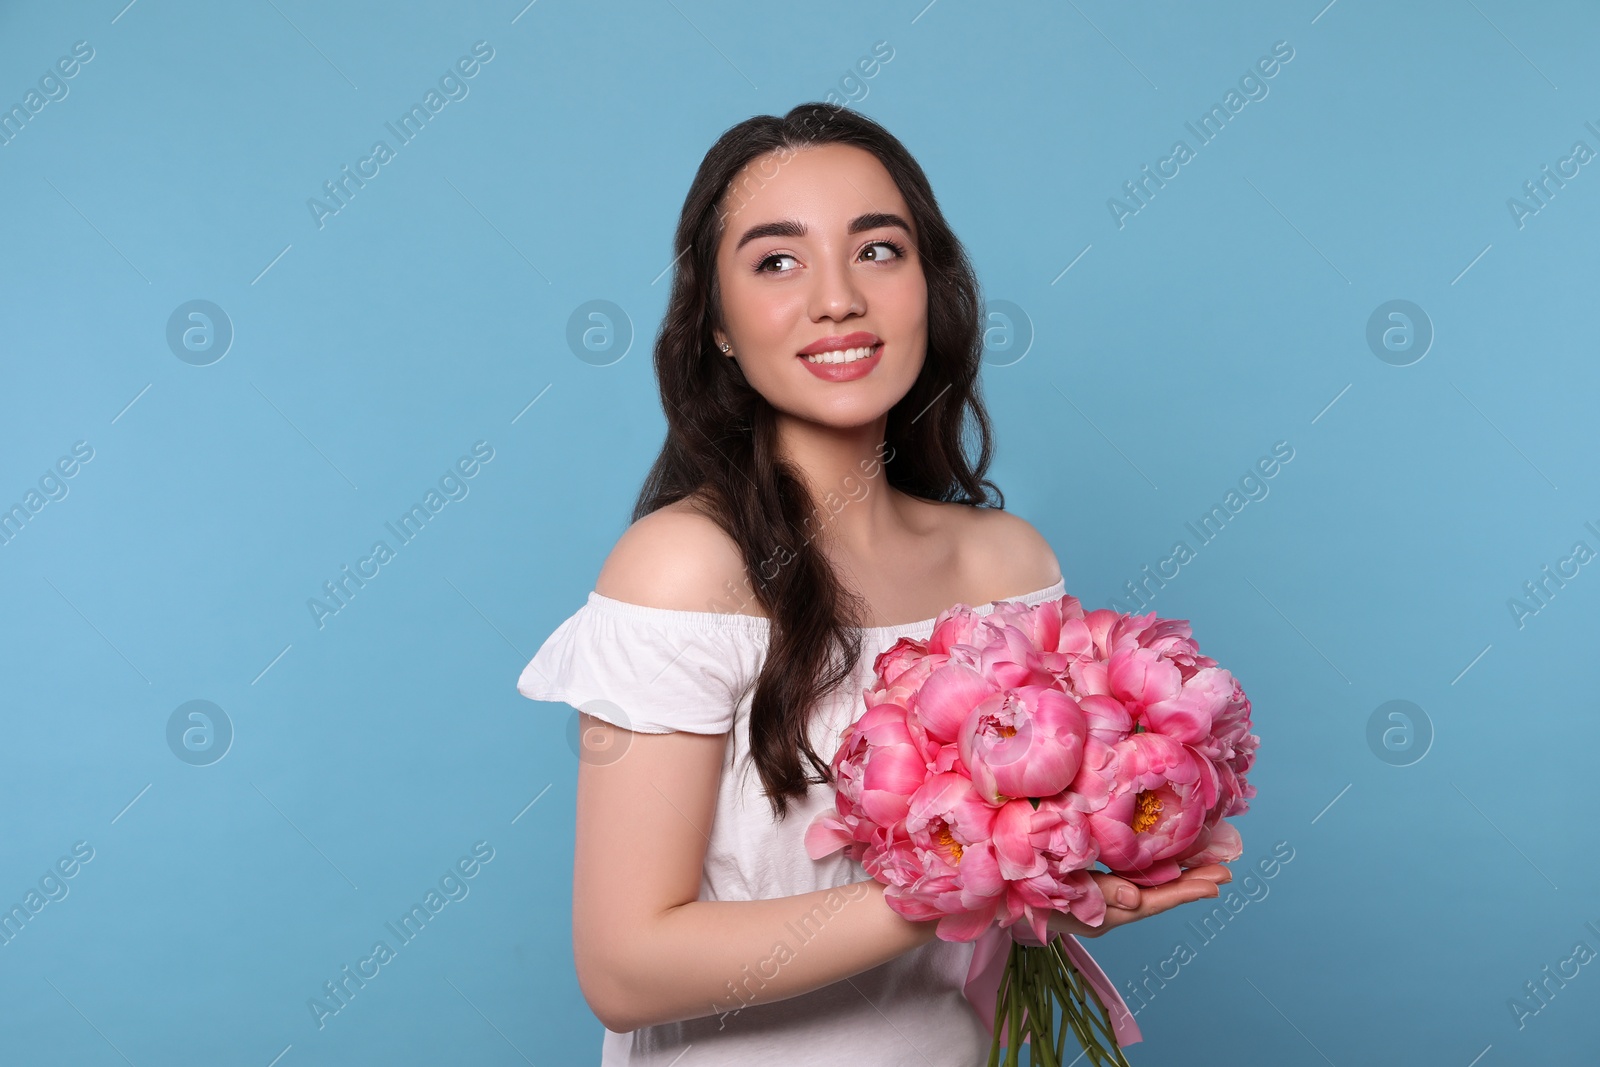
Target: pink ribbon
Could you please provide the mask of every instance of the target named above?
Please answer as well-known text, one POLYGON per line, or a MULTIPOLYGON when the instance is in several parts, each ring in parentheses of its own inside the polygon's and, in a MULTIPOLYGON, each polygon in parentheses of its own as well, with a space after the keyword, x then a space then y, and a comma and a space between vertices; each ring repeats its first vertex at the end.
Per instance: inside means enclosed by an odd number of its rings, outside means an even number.
MULTIPOLYGON (((1012 940, 1011 930, 995 925, 977 939, 963 992, 992 1034, 994 1029, 994 1012, 1012 940)), ((1130 1011, 1111 981, 1075 936, 1063 935, 1060 940, 1068 958, 1098 995, 1105 1008, 1119 1047, 1142 1041, 1142 1035, 1130 1011)))

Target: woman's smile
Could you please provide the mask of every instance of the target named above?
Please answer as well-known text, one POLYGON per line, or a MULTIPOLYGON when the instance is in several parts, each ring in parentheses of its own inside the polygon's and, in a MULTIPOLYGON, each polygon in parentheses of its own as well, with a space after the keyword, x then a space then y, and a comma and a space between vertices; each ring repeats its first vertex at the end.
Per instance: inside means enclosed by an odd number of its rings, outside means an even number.
POLYGON ((862 330, 847 335, 826 337, 807 346, 797 354, 811 373, 821 379, 837 382, 857 379, 869 374, 879 361, 885 343, 874 334, 862 330))

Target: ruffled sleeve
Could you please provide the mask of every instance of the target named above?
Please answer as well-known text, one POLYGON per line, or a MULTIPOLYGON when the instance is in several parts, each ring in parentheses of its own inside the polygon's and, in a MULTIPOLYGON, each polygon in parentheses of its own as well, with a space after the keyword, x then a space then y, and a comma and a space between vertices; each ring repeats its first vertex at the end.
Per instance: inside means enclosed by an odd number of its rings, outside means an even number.
POLYGON ((716 735, 732 730, 736 711, 765 640, 757 630, 765 621, 754 617, 656 609, 614 600, 592 592, 586 604, 558 626, 519 675, 517 691, 531 700, 561 702, 623 728, 640 733, 687 732, 716 735))

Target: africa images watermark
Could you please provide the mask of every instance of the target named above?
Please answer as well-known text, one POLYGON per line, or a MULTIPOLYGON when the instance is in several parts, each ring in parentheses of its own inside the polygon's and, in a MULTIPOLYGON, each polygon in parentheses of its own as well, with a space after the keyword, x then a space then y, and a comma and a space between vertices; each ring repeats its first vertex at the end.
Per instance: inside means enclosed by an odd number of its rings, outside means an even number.
POLYGON ((93 848, 86 840, 78 840, 72 847, 70 855, 63 855, 38 879, 37 888, 30 887, 19 903, 0 913, 0 945, 8 946, 23 930, 50 902, 58 902, 66 898, 69 892, 68 882, 96 855, 93 848))
MULTIPOLYGON (((1574 944, 1571 954, 1557 963, 1553 972, 1549 963, 1540 968, 1543 977, 1536 981, 1525 981, 1526 997, 1508 997, 1507 1005, 1519 1030, 1526 1028, 1528 1019, 1541 1013, 1569 982, 1579 976, 1582 967, 1596 958, 1597 952, 1583 939, 1574 944)), ((1600 940, 1600 927, 1592 920, 1584 922, 1585 928, 1600 940)))
MULTIPOLYGON (((1519 630, 1524 628, 1528 619, 1541 612, 1567 583, 1579 575, 1581 567, 1596 557, 1596 551, 1581 539, 1573 543, 1570 554, 1557 560, 1553 570, 1550 564, 1543 564, 1539 577, 1523 582, 1523 593, 1527 599, 1508 598, 1507 607, 1519 630)), ((1593 521, 1585 521, 1585 528, 1600 539, 1600 530, 1593 521)))
POLYGON ((1264 100, 1270 92, 1268 82, 1296 56, 1293 47, 1286 41, 1278 41, 1272 46, 1271 53, 1262 57, 1238 79, 1238 90, 1229 89, 1218 104, 1214 104, 1194 122, 1186 122, 1185 127, 1195 138, 1196 146, 1192 148, 1186 140, 1175 140, 1168 155, 1158 160, 1153 171, 1149 164, 1141 165, 1141 177, 1123 183, 1126 200, 1110 197, 1106 203, 1112 221, 1119 230, 1125 228, 1126 220, 1143 210, 1167 181, 1179 176, 1182 166, 1196 158, 1198 149, 1209 144, 1219 136, 1233 116, 1240 114, 1249 102, 1264 100))
MULTIPOLYGON (((876 446, 874 455, 857 463, 864 481, 849 473, 840 481, 844 496, 832 489, 827 490, 809 515, 802 520, 804 536, 802 544, 810 544, 827 524, 831 523, 848 504, 861 502, 870 494, 871 481, 894 456, 894 449, 885 441, 876 446)), ((797 557, 787 544, 779 544, 757 569, 759 578, 763 583, 773 580, 781 569, 797 557)), ((755 589, 747 573, 741 590, 731 578, 723 584, 730 599, 738 601, 740 610, 757 601, 755 589)), ((708 603, 712 611, 728 614, 727 601, 712 599, 708 603)))
POLYGON ((429 88, 420 103, 415 103, 394 122, 386 122, 385 126, 397 141, 393 149, 385 139, 374 142, 367 156, 357 161, 354 172, 348 164, 342 165, 339 176, 324 183, 325 200, 314 197, 306 199, 307 207, 318 229, 324 229, 328 217, 336 215, 345 208, 367 181, 378 176, 381 167, 397 157, 397 148, 409 144, 449 102, 465 100, 471 90, 467 82, 495 57, 495 51, 487 42, 479 40, 472 46, 470 55, 461 56, 438 80, 438 89, 429 88))
POLYGON ((1149 563, 1142 567, 1142 577, 1124 582, 1124 591, 1137 608, 1113 596, 1107 607, 1126 614, 1147 611, 1157 592, 1181 574, 1181 568, 1197 557, 1199 548, 1211 543, 1234 517, 1244 510, 1248 502, 1265 500, 1271 491, 1268 483, 1296 454, 1287 440, 1274 443, 1270 455, 1262 455, 1239 479, 1237 489, 1230 488, 1220 504, 1215 504, 1197 520, 1184 524, 1198 544, 1193 548, 1182 538, 1173 544, 1169 556, 1157 561, 1153 570, 1149 563))
POLYGON ((10 544, 47 504, 65 499, 70 490, 67 480, 76 476, 82 468, 94 458, 95 450, 85 439, 73 443, 70 455, 61 455, 52 467, 47 467, 38 480, 36 489, 30 486, 19 501, 7 507, 0 505, 0 547, 10 544))
POLYGON ((1264 901, 1270 892, 1269 882, 1295 857, 1295 850, 1288 841, 1274 843, 1271 855, 1258 859, 1250 873, 1245 874, 1237 887, 1229 886, 1197 927, 1192 919, 1186 922, 1194 936, 1195 946, 1187 939, 1176 942, 1169 956, 1157 963, 1153 975, 1149 964, 1143 968, 1144 977, 1137 986, 1132 978, 1123 982, 1123 992, 1138 1003, 1136 1007, 1130 1005, 1131 1014, 1138 1015, 1158 991, 1181 974, 1181 968, 1198 957, 1200 949, 1214 941, 1250 903, 1264 901))
MULTIPOLYGON (((470 492, 469 483, 496 454, 488 441, 481 440, 472 445, 472 456, 463 455, 438 480, 438 489, 429 488, 421 502, 414 504, 397 519, 384 525, 394 537, 398 546, 407 545, 419 535, 431 519, 443 510, 447 502, 464 500, 470 492)), ((343 564, 338 578, 323 583, 326 601, 317 597, 308 598, 307 604, 312 620, 319 630, 325 628, 326 619, 342 611, 363 587, 381 573, 381 568, 397 557, 397 550, 381 539, 374 542, 368 555, 358 558, 353 573, 349 564, 343 564)))
POLYGON ((438 888, 429 887, 420 903, 415 903, 398 920, 385 922, 385 926, 396 942, 392 948, 387 939, 381 938, 374 943, 368 955, 357 960, 355 967, 344 964, 335 978, 324 982, 323 993, 308 998, 307 1006, 319 1030, 324 1029, 327 1019, 343 1011, 367 983, 380 975, 383 967, 397 958, 398 950, 411 943, 449 903, 463 901, 470 892, 469 882, 495 857, 495 850, 486 840, 473 843, 470 855, 464 855, 438 879, 438 888))
POLYGON ((792 948, 788 941, 781 938, 774 943, 771 953, 756 964, 756 973, 752 975, 749 963, 742 967, 743 978, 737 986, 732 979, 726 983, 730 1000, 737 1003, 738 1007, 726 1008, 719 1002, 713 1002, 709 1014, 719 1015, 719 1030, 725 1028, 727 1016, 736 1014, 755 999, 768 982, 776 978, 781 966, 797 958, 798 950, 815 938, 833 915, 841 911, 849 902, 864 899, 868 888, 863 881, 832 888, 821 901, 798 919, 785 922, 785 929, 795 936, 796 945, 792 948))
POLYGON ((29 88, 20 102, 7 108, 0 104, 0 147, 9 146, 33 118, 41 113, 49 103, 63 101, 70 93, 69 83, 95 56, 95 50, 86 40, 73 43, 71 54, 59 57, 51 70, 47 68, 37 81, 37 89, 29 88))
MULTIPOLYGON (((1549 164, 1542 165, 1540 177, 1523 182, 1524 200, 1513 196, 1507 199, 1506 206, 1518 230, 1525 229, 1527 219, 1539 213, 1570 180, 1578 176, 1583 166, 1596 157, 1596 150, 1580 139, 1574 142, 1567 156, 1557 160, 1554 173, 1549 164)), ((1585 121, 1585 128, 1600 142, 1600 130, 1593 121, 1585 121)))

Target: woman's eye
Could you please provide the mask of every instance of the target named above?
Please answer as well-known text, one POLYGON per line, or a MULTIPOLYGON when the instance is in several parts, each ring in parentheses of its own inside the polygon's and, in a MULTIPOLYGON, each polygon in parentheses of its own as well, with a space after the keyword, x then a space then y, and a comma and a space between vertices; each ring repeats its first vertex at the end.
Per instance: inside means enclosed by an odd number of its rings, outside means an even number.
MULTIPOLYGON (((884 240, 871 243, 863 249, 862 255, 874 262, 889 262, 905 257, 905 250, 893 241, 884 240)), ((794 256, 786 253, 775 253, 764 258, 757 263, 755 268, 757 273, 789 273, 793 268, 771 270, 771 265, 782 260, 796 261, 794 256)))
POLYGON ((876 253, 870 257, 875 261, 884 261, 890 259, 902 258, 904 253, 901 247, 890 241, 885 240, 871 243, 866 249, 888 249, 890 254, 876 253))
POLYGON ((771 271, 767 269, 770 263, 780 260, 794 260, 793 255, 781 254, 774 254, 763 259, 757 266, 757 272, 782 273, 787 271, 771 271))

